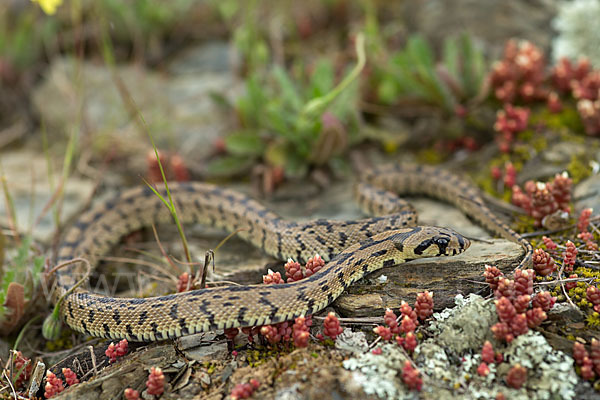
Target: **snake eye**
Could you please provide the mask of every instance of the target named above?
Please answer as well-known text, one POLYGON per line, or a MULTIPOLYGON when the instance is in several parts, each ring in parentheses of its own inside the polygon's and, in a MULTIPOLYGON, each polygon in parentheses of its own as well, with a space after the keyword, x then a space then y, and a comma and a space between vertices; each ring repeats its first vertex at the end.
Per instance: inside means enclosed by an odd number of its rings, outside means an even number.
POLYGON ((449 243, 449 239, 444 237, 440 237, 436 238, 435 243, 439 246, 437 247, 443 248, 447 247, 449 243))

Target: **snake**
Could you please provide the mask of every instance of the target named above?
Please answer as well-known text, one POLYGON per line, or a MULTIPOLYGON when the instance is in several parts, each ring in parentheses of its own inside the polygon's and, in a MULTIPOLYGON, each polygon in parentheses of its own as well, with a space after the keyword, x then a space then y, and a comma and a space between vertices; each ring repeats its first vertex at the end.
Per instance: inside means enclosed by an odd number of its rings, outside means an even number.
MULTIPOLYGON (((448 228, 417 225, 417 213, 400 195, 425 195, 451 203, 492 232, 521 245, 526 253, 517 267, 526 267, 531 261, 533 251, 530 244, 496 216, 483 202, 479 189, 458 176, 444 169, 432 166, 405 164, 390 164, 372 168, 359 175, 355 196, 361 208, 374 216, 348 221, 320 219, 297 222, 284 219, 257 201, 235 190, 207 183, 197 182, 170 183, 169 189, 182 224, 198 223, 237 233, 239 237, 279 260, 293 259, 302 263, 318 253, 326 262, 323 268, 309 277, 295 282, 270 285, 219 286, 154 297, 140 298, 111 297, 92 292, 83 285, 76 285, 125 235, 144 227, 173 221, 171 213, 150 187, 128 189, 82 213, 62 237, 55 256, 56 265, 65 264, 56 270, 53 303, 59 303, 60 317, 71 329, 91 336, 142 342, 159 341, 207 331, 274 324, 318 312, 338 298, 346 288, 373 271, 398 265, 416 258, 454 255, 464 252, 470 245, 469 239, 448 228), (84 257, 89 264, 67 261, 84 257)), ((154 189, 166 197, 165 188, 154 189)))

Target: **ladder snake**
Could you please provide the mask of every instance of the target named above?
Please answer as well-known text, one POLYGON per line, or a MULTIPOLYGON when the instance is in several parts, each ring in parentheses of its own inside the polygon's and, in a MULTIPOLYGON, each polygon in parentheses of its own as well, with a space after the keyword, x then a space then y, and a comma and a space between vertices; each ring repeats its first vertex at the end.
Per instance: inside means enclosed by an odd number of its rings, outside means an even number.
MULTIPOLYGON (((396 196, 401 194, 430 196, 451 203, 492 232, 521 245, 526 252, 519 268, 531 263, 532 249, 529 243, 506 225, 485 206, 477 189, 457 176, 439 168, 429 166, 392 164, 381 166, 362 173, 357 186, 357 199, 362 208, 368 210, 374 217, 351 221, 317 220, 302 222, 286 221, 256 201, 236 191, 205 183, 175 183, 169 185, 182 223, 200 223, 232 231, 245 228, 237 233, 240 237, 280 260, 291 258, 301 262, 318 253, 327 263, 323 269, 301 281, 277 285, 257 285, 216 287, 150 298, 115 298, 92 293, 80 287, 67 295, 60 305, 61 318, 74 330, 94 336, 145 342, 177 337, 210 330, 271 324, 318 312, 332 302, 350 285, 369 273, 384 267, 390 267, 415 258, 453 255, 465 251, 470 243, 466 238, 449 229, 416 225, 417 217, 413 209, 396 196)), ((56 263, 60 264, 78 257, 86 258, 92 266, 128 233, 152 224, 172 222, 169 211, 148 187, 129 189, 82 214, 64 236, 57 250, 56 263)), ((55 303, 86 273, 86 266, 78 262, 57 270, 53 299, 55 303)))

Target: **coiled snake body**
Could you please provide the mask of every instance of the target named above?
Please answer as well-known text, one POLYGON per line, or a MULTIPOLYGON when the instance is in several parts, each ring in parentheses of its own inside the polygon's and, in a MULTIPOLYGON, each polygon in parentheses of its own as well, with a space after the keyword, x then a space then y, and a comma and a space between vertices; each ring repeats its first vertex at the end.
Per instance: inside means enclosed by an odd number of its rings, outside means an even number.
MULTIPOLYGON (((74 330, 95 336, 136 341, 152 341, 182 336, 202 331, 277 323, 321 310, 338 297, 349 285, 371 272, 384 267, 390 267, 415 258, 459 254, 469 246, 468 240, 450 229, 416 226, 416 215, 412 208, 399 200, 395 194, 428 195, 451 203, 495 233, 520 244, 527 253, 519 266, 530 264, 532 250, 530 244, 498 219, 484 204, 477 190, 456 176, 435 167, 407 165, 391 165, 379 167, 364 173, 357 188, 359 204, 378 216, 372 218, 350 221, 315 220, 301 223, 286 221, 257 202, 235 191, 203 183, 181 183, 169 185, 182 223, 202 223, 232 231, 243 228, 237 235, 279 259, 292 258, 303 262, 318 252, 328 262, 323 269, 308 278, 290 284, 217 287, 152 298, 113 298, 78 289, 65 297, 60 306, 61 317, 74 330)), ((158 197, 146 187, 127 191, 83 214, 65 236, 58 249, 57 264, 83 256, 93 265, 117 243, 123 235, 142 227, 171 221, 171 216, 158 197)), ((57 270, 54 302, 58 301, 84 274, 86 269, 82 263, 76 263, 57 270)))

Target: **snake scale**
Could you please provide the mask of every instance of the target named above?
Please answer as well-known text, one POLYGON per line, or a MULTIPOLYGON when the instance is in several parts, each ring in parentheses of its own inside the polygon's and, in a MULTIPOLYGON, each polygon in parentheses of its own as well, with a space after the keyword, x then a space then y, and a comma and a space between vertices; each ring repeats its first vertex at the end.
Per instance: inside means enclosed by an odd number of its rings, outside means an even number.
MULTIPOLYGON (((286 221, 254 200, 235 191, 204 183, 171 183, 170 188, 182 223, 200 223, 232 231, 243 228, 237 235, 278 259, 292 258, 302 262, 318 253, 327 263, 323 269, 306 279, 289 284, 216 287, 151 298, 116 298, 99 295, 80 288, 68 294, 60 304, 60 313, 66 324, 76 331, 99 337, 147 342, 182 336, 203 331, 277 323, 319 311, 333 301, 350 285, 370 272, 421 257, 454 255, 462 252, 470 245, 468 240, 450 229, 416 225, 417 217, 414 209, 396 197, 401 194, 430 196, 453 204, 492 232, 521 245, 526 252, 519 268, 531 263, 532 249, 529 243, 506 225, 485 206, 478 190, 457 176, 437 167, 393 164, 378 167, 361 174, 356 196, 361 206, 377 216, 360 220, 346 221, 315 220, 306 222, 286 221)), ((169 211, 149 188, 136 188, 124 192, 82 214, 65 235, 58 248, 56 262, 61 263, 77 257, 87 258, 92 266, 128 233, 145 226, 172 221, 169 211)), ((87 267, 79 261, 58 270, 53 299, 55 303, 86 273, 87 267)))

